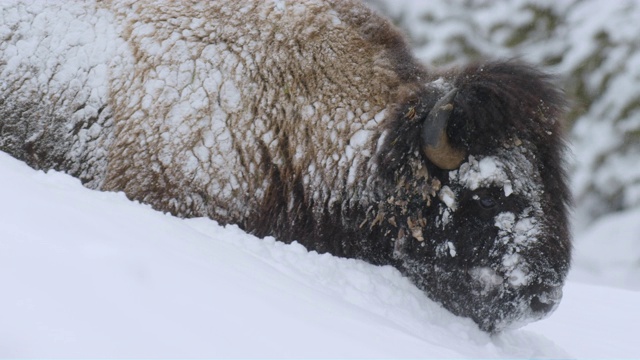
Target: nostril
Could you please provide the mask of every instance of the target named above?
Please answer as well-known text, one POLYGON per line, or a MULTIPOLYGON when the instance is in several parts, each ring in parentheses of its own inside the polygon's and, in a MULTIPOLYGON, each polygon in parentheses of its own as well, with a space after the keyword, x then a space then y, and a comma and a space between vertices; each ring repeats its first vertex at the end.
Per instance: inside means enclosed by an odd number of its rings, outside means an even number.
POLYGON ((562 295, 562 291, 560 287, 550 290, 546 291, 532 297, 530 304, 531 309, 535 312, 544 313, 548 313, 554 310, 561 299, 562 295))
POLYGON ((531 301, 530 304, 531 309, 535 312, 540 313, 546 313, 552 310, 556 303, 554 302, 543 302, 539 296, 534 296, 531 301))

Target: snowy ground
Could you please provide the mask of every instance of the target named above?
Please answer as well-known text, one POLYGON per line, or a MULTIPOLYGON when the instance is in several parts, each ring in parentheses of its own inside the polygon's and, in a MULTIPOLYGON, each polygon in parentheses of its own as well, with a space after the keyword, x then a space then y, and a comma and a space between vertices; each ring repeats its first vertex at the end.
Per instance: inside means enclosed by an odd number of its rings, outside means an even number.
MULTIPOLYGON (((88 191, 75 179, 61 173, 36 171, 0 152, 0 346, 0 357, 239 357, 243 358, 286 357, 306 358, 331 357, 589 357, 640 357, 637 339, 639 292, 569 282, 565 289, 565 297, 559 309, 550 318, 492 338, 479 330, 470 320, 455 317, 432 302, 391 267, 377 267, 359 261, 308 252, 300 245, 285 245, 269 238, 260 240, 232 226, 222 227, 207 219, 182 220, 154 211, 145 205, 128 201, 123 194, 88 191)), ((616 226, 629 226, 622 217, 616 226)))

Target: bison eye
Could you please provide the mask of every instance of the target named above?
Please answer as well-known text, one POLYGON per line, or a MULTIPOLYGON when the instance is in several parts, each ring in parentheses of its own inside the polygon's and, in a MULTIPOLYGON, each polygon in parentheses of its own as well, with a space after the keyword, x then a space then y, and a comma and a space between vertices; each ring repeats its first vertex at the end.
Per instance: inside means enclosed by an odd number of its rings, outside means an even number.
POLYGON ((498 205, 498 201, 495 197, 488 193, 484 193, 482 194, 477 194, 473 196, 473 199, 477 201, 483 209, 491 209, 498 205))
POLYGON ((497 201, 494 198, 490 197, 483 197, 481 198, 480 198, 479 202, 482 207, 486 209, 490 209, 496 206, 497 205, 497 201))

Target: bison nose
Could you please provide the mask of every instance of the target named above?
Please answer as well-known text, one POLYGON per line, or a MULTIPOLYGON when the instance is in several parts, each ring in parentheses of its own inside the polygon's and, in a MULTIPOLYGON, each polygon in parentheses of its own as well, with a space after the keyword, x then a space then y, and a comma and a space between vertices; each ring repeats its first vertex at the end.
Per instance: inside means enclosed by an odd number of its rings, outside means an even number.
POLYGON ((561 287, 556 287, 552 288, 545 288, 539 293, 533 296, 531 300, 530 305, 531 309, 536 313, 541 313, 545 314, 550 313, 555 310, 559 303, 562 297, 562 291, 561 287))

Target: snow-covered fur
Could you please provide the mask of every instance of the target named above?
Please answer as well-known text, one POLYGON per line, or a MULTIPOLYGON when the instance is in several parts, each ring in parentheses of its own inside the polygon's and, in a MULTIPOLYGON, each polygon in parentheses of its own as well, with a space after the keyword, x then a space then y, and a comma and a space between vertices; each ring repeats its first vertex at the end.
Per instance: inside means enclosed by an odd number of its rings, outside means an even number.
POLYGON ((0 17, 0 148, 34 167, 67 171, 91 188, 125 192, 128 197, 183 217, 208 216, 224 224, 234 223, 259 236, 272 235, 285 242, 297 241, 314 250, 396 266, 431 297, 456 314, 472 318, 486 331, 497 331, 541 318, 556 308, 569 265, 570 247, 566 213, 569 200, 562 163, 562 96, 547 76, 526 65, 509 61, 473 65, 442 73, 429 71, 415 60, 401 34, 389 22, 357 2, 344 0, 204 1, 113 1, 99 2, 2 2, 0 17), (444 120, 437 137, 432 125, 444 120))

